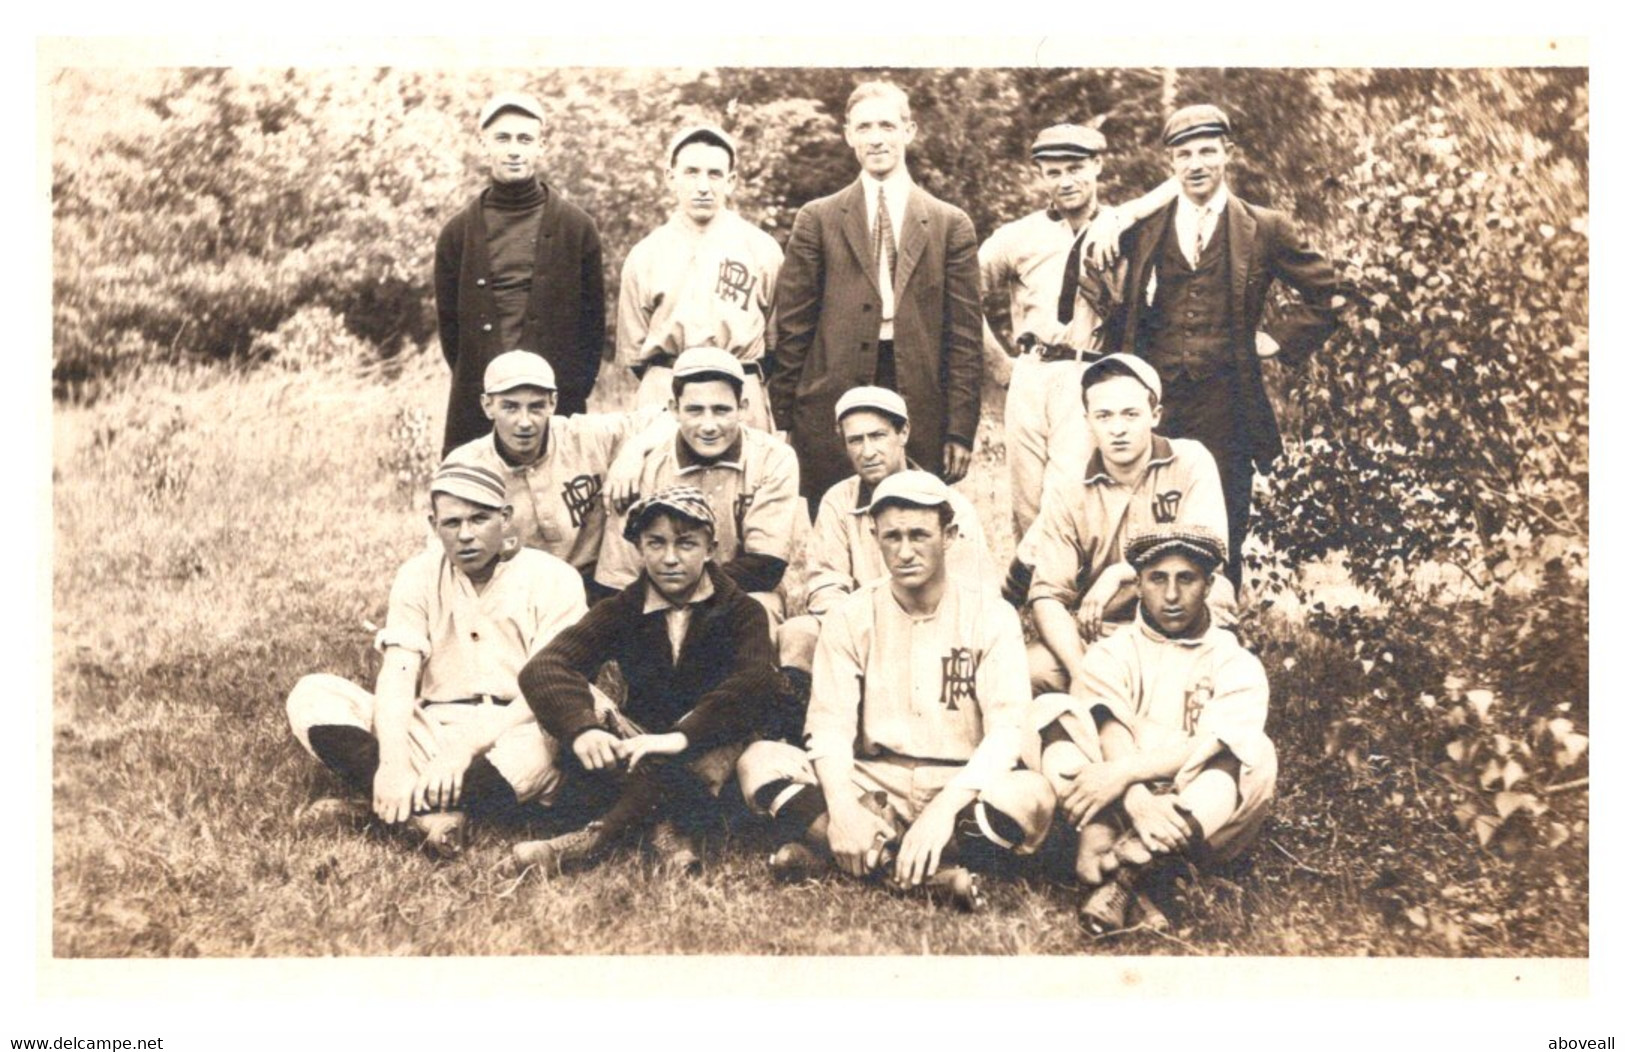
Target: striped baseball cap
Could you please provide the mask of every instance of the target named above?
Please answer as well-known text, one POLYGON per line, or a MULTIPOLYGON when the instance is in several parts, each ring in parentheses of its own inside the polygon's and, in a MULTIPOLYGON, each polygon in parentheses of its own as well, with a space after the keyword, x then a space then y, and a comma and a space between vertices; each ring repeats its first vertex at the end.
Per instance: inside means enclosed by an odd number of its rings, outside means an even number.
POLYGON ((635 545, 643 530, 654 517, 663 512, 715 529, 715 516, 708 500, 703 492, 692 486, 673 486, 660 491, 633 504, 628 511, 623 531, 624 538, 635 545))
POLYGON ((1131 532, 1125 546, 1125 558, 1137 572, 1163 556, 1172 553, 1188 555, 1211 572, 1226 561, 1227 545, 1226 540, 1204 526, 1167 524, 1150 527, 1131 532))
POLYGON ((483 507, 500 508, 507 504, 506 487, 503 479, 496 473, 486 468, 472 464, 445 462, 437 470, 430 484, 430 494, 444 493, 483 507))

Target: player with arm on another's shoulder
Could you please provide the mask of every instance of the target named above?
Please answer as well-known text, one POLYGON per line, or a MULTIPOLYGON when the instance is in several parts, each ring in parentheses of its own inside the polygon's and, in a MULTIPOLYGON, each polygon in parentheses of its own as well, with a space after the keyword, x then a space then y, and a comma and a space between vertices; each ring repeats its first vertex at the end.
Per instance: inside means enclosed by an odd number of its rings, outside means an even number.
MULTIPOLYGON (((1123 547, 1128 534, 1154 524, 1194 525, 1222 532, 1226 519, 1217 470, 1209 453, 1196 440, 1166 439, 1154 431, 1160 419, 1161 382, 1153 367, 1133 355, 1114 354, 1090 364, 1082 373, 1083 411, 1097 447, 1081 471, 1047 484, 1039 519, 1017 553, 1036 564, 1029 596, 1038 639, 1028 649, 1034 692, 1061 691, 1076 682, 1087 647, 1132 622, 1136 597, 1135 575, 1123 547)), ((1233 618, 1234 592, 1227 579, 1217 583, 1208 601, 1224 624, 1233 618)))

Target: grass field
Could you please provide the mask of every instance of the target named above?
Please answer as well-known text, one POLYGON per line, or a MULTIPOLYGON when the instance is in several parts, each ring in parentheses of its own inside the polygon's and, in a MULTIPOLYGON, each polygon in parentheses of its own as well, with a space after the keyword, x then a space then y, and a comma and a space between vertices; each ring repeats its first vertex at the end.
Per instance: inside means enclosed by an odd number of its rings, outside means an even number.
MULTIPOLYGON (((372 683, 371 639, 395 568, 424 541, 421 494, 401 491, 385 468, 403 445, 394 432, 400 409, 429 411, 428 440, 437 448, 445 379, 437 357, 419 354, 391 372, 168 377, 89 409, 59 408, 54 417, 53 945, 56 957, 601 953, 925 954, 1583 955, 1589 894, 1584 848, 1558 874, 1527 875, 1483 852, 1455 827, 1411 805, 1386 822, 1342 823, 1340 814, 1384 815, 1391 804, 1360 777, 1329 774, 1315 721, 1312 651, 1292 670, 1272 663, 1272 731, 1282 751, 1281 794, 1274 816, 1249 860, 1186 884, 1174 931, 1091 940, 1074 921, 1077 891, 1039 874, 991 883, 991 909, 972 917, 835 879, 785 890, 766 877, 764 832, 743 820, 711 840, 699 877, 661 881, 629 852, 588 875, 552 882, 506 880, 494 872, 518 830, 481 829, 463 860, 438 864, 389 834, 295 833, 291 813, 337 784, 300 750, 287 728, 282 701, 299 675, 320 669, 372 683)), ((979 505, 997 557, 1011 550, 1000 423, 990 411, 967 490, 979 505)), ((1278 614, 1258 632, 1291 631, 1278 614)))

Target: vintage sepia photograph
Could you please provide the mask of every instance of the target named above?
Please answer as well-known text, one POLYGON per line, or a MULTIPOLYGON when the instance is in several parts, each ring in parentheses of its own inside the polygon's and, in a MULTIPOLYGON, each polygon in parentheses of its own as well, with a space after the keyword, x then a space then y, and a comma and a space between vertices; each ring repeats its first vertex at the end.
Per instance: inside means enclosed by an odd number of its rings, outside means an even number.
POLYGON ((1592 956, 1590 640, 1590 71, 1582 48, 1501 64, 1119 64, 839 60, 780 41, 771 61, 688 64, 456 60, 220 61, 59 38, 39 44, 41 142, 48 148, 50 257, 50 623, 48 949, 54 962, 256 958, 620 958, 1221 958, 1586 962, 1592 956))

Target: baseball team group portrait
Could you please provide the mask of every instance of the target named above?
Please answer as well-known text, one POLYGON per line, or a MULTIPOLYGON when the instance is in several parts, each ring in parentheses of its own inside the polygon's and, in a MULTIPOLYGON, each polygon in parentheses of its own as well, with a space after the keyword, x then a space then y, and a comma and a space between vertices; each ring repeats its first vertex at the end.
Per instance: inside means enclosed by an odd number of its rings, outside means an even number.
POLYGON ((99 64, 61 47, 48 77, 52 288, 51 955, 58 958, 697 954, 1589 958, 1589 69, 1578 64, 1465 67, 304 67, 99 64))

